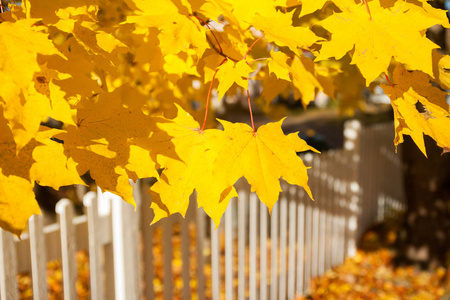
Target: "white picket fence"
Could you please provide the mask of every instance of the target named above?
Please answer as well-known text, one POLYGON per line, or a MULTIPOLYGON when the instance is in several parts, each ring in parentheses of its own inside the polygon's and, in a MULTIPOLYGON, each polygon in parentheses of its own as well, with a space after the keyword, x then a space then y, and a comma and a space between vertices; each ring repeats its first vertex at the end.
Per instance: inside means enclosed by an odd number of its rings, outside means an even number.
POLYGON ((63 198, 57 205, 58 223, 43 227, 42 216, 33 216, 29 222, 29 228, 20 241, 7 232, 0 230, 0 275, 1 299, 18 299, 17 273, 29 272, 32 278, 34 299, 47 299, 46 262, 57 259, 62 260, 64 299, 77 299, 75 287, 76 269, 75 254, 77 250, 88 250, 89 255, 91 299, 155 299, 157 295, 163 299, 174 299, 179 296, 183 299, 274 299, 295 299, 296 295, 308 294, 310 280, 355 254, 357 241, 368 226, 404 209, 400 155, 394 155, 392 122, 363 128, 358 120, 345 123, 344 136, 344 149, 332 150, 320 155, 307 154, 303 156, 306 164, 312 166, 309 183, 316 201, 311 201, 302 188, 282 184, 283 191, 270 217, 266 207, 261 204, 245 182, 238 182, 239 201, 232 199, 218 229, 214 231, 214 225, 196 205, 193 196, 185 219, 176 215, 149 226, 153 217, 150 208, 151 198, 144 192, 148 185, 145 181, 135 188, 137 210, 114 195, 89 192, 83 197, 87 215, 75 216, 71 202, 63 198), (162 230, 162 263, 155 260, 153 248, 158 242, 153 239, 156 230, 162 230), (182 285, 176 284, 173 279, 174 256, 181 262, 182 285), (181 254, 174 252, 172 240, 175 224, 180 228, 181 254), (154 280, 161 270, 155 269, 156 265, 163 267, 162 291, 155 291, 154 280), (196 233, 194 242, 190 231, 193 225, 196 233), (210 266, 210 274, 205 275, 206 266, 210 266), (195 269, 189 266, 195 262, 195 269))

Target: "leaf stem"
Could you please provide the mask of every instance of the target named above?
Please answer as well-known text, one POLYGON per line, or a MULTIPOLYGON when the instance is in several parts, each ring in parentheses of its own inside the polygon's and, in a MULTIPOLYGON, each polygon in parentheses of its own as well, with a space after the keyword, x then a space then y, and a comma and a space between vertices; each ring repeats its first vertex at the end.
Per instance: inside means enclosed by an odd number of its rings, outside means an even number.
POLYGON ((220 54, 223 54, 223 50, 214 32, 211 28, 208 23, 203 20, 199 17, 195 15, 193 16, 198 19, 202 24, 202 25, 204 24, 209 29, 213 36, 219 48, 220 54))
POLYGON ((365 4, 366 8, 367 11, 370 17, 370 20, 372 20, 372 16, 370 10, 370 8, 369 8, 367 0, 361 0, 361 2, 365 4))
POLYGON ((254 45, 260 40, 265 37, 263 34, 262 36, 258 38, 258 39, 253 42, 253 43, 249 48, 245 54, 243 58, 243 60, 245 60, 247 55, 254 45))
POLYGON ((385 77, 388 82, 388 83, 392 88, 394 86, 390 80, 386 73, 384 73, 385 77))
POLYGON ((216 75, 219 69, 218 69, 221 65, 227 61, 227 58, 224 58, 223 60, 216 69, 214 74, 211 80, 207 97, 204 120, 201 128, 200 132, 203 132, 206 124, 209 108, 210 99, 212 88, 215 78, 216 75))
POLYGON ((255 132, 256 132, 254 124, 253 114, 252 111, 250 97, 249 91, 247 88, 246 92, 247 90, 248 103, 250 115, 252 128, 254 133, 255 132))
POLYGON ((255 59, 249 62, 249 64, 251 64, 258 61, 267 60, 271 58, 268 57, 263 57, 265 58, 261 58, 255 59))

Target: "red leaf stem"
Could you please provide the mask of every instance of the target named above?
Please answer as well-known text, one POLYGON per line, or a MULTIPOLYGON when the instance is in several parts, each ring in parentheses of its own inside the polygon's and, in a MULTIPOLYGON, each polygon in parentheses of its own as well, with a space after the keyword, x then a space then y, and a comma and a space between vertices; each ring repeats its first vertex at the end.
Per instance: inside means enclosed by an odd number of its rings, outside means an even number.
POLYGON ((366 8, 367 11, 370 17, 370 20, 372 20, 372 18, 369 6, 368 5, 367 0, 361 0, 361 2, 365 4, 366 8))
POLYGON ((256 132, 254 124, 253 116, 252 111, 250 98, 249 91, 247 88, 247 91, 248 103, 250 115, 252 128, 254 133, 255 132, 256 132))
POLYGON ((214 32, 211 28, 208 23, 204 21, 199 17, 195 15, 193 16, 195 17, 210 30, 219 48, 220 54, 224 53, 223 52, 222 48, 214 32))
POLYGON ((389 85, 392 87, 394 86, 390 80, 386 73, 384 73, 386 79, 389 85))
POLYGON ((253 42, 253 43, 249 48, 245 54, 243 58, 243 60, 245 60, 247 55, 252 48, 257 42, 263 38, 264 38, 264 35, 258 38, 258 39, 253 42))
POLYGON ((201 128, 200 132, 203 132, 205 127, 209 109, 210 97, 212 89, 213 84, 215 79, 215 77, 219 69, 218 69, 221 65, 227 61, 227 58, 224 58, 223 60, 216 69, 211 81, 209 88, 206 105, 204 120, 201 128))

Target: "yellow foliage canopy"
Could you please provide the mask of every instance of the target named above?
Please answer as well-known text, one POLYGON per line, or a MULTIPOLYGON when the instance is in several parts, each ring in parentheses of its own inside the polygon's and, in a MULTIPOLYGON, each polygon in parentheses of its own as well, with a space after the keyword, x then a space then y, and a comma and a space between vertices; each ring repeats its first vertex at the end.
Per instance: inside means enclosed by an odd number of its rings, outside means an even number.
POLYGON ((239 178, 245 177, 261 200, 270 210, 279 198, 281 176, 289 183, 302 186, 312 198, 308 183, 307 168, 296 153, 312 149, 295 134, 284 135, 281 121, 255 128, 244 124, 221 121, 223 130, 213 116, 211 102, 241 92, 246 96, 250 80, 258 81, 258 89, 250 94, 264 99, 263 111, 271 111, 271 101, 279 95, 300 100, 306 108, 319 91, 339 100, 343 110, 355 109, 364 86, 382 81, 379 76, 396 66, 391 84, 383 87, 390 96, 396 119, 396 145, 401 142, 404 134, 411 135, 424 154, 423 134, 431 135, 444 150, 449 150, 449 110, 445 100, 446 93, 430 84, 430 80, 448 87, 448 57, 436 55, 436 45, 426 38, 425 29, 436 24, 449 27, 444 12, 432 7, 424 1, 375 0, 371 1, 261 0, 241 1, 227 0, 99 1, 77 0, 66 2, 24 0, 22 6, 11 5, 0 17, 0 174, 0 227, 20 235, 29 217, 40 212, 33 193, 34 182, 57 189, 69 184, 85 184, 80 177, 88 172, 102 190, 116 193, 129 203, 134 204, 131 181, 154 176, 158 181, 151 188, 155 221, 174 213, 185 214, 191 193, 196 192, 198 202, 218 225, 230 198, 237 196, 233 186, 239 178), (51 127, 49 121, 59 121, 60 125, 51 127))

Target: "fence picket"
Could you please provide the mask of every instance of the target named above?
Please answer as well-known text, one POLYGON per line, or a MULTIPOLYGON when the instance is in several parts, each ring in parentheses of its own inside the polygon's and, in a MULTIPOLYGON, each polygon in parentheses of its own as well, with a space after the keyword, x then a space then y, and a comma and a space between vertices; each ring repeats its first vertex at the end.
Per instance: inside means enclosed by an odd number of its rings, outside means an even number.
POLYGON ((212 300, 220 300, 220 275, 219 252, 219 247, 220 249, 219 240, 219 228, 216 229, 214 222, 211 221, 210 225, 211 235, 211 264, 212 286, 211 284, 212 292, 212 300))
POLYGON ((1 299, 8 299, 14 300, 18 299, 18 287, 16 279, 16 269, 17 269, 15 245, 14 242, 14 238, 12 234, 1 229, 0 230, 0 284, 1 294, 0 292, 1 299))
POLYGON ((286 249, 287 239, 287 220, 288 216, 287 209, 287 194, 288 196, 287 186, 286 182, 282 182, 282 188, 283 192, 281 192, 280 197, 280 222, 279 220, 280 227, 279 254, 280 252, 279 259, 279 268, 280 272, 279 277, 279 299, 286 299, 286 267, 286 261, 287 253, 286 249))
POLYGON ((306 207, 305 214, 305 270, 305 276, 304 285, 305 293, 308 293, 312 274, 311 272, 312 264, 312 204, 308 203, 306 207))
POLYGON ((233 236, 233 214, 235 198, 231 198, 229 204, 225 213, 225 290, 226 300, 231 300, 234 298, 233 277, 233 243, 234 245, 233 236))
POLYGON ((203 253, 205 236, 205 222, 206 214, 202 208, 198 208, 196 211, 196 222, 197 226, 196 237, 196 255, 198 268, 196 273, 197 279, 197 294, 199 300, 205 300, 205 285, 204 262, 204 257, 203 253))
POLYGON ((139 277, 137 274, 139 271, 139 267, 136 267, 138 248, 137 238, 135 236, 135 230, 139 221, 135 214, 133 206, 125 202, 119 197, 108 192, 103 194, 104 197, 111 199, 111 203, 113 246, 114 255, 115 291, 116 299, 129 299, 131 300, 139 298, 139 277))
POLYGON ((33 215, 29 221, 30 245, 30 250, 32 269, 33 294, 33 298, 37 300, 42 299, 47 299, 47 288, 46 265, 46 259, 45 236, 43 233, 43 217, 40 215, 33 215))
MULTIPOLYGON (((316 200, 312 205, 312 231, 311 264, 311 276, 314 277, 318 276, 319 266, 319 213, 320 215, 319 205, 316 200)), ((314 195, 315 199, 321 199, 322 193, 321 183, 320 178, 320 159, 318 156, 314 156, 312 160, 312 167, 313 165, 311 188, 314 195)))
POLYGON ((180 220, 181 232, 181 244, 182 274, 182 280, 183 284, 182 291, 182 299, 191 299, 190 278, 190 225, 194 217, 194 211, 196 208, 196 204, 195 197, 191 196, 189 206, 185 218, 180 220))
POLYGON ((295 299, 295 278, 296 274, 295 270, 296 260, 296 250, 295 252, 296 244, 296 225, 297 221, 296 210, 296 193, 298 193, 299 188, 295 186, 288 186, 289 200, 289 242, 288 250, 289 255, 288 257, 289 261, 288 266, 288 289, 287 291, 288 299, 291 300, 295 299))
POLYGON ((248 200, 248 187, 241 184, 241 191, 238 192, 239 196, 238 209, 238 228, 242 228, 238 232, 238 279, 239 283, 238 288, 238 300, 245 300, 246 278, 245 274, 246 256, 246 222, 247 216, 246 211, 246 207, 248 200))
POLYGON ((325 263, 324 270, 329 270, 332 265, 332 256, 334 244, 333 243, 333 226, 332 221, 335 213, 334 209, 335 203, 334 178, 334 174, 333 170, 338 166, 334 162, 334 151, 329 151, 326 162, 327 166, 327 170, 328 175, 326 179, 326 203, 324 204, 324 208, 326 211, 326 230, 325 234, 326 238, 325 253, 325 263))
POLYGON ((278 214, 279 202, 276 202, 272 209, 271 220, 270 225, 271 223, 271 236, 270 234, 271 241, 270 262, 271 260, 270 283, 270 300, 276 300, 278 296, 278 249, 278 214))
POLYGON ((317 205, 319 210, 319 233, 318 238, 319 242, 318 255, 318 276, 321 276, 325 271, 326 245, 326 220, 327 214, 326 205, 329 200, 329 196, 327 188, 327 183, 329 175, 328 172, 328 167, 327 163, 328 153, 320 157, 320 173, 319 177, 320 187, 320 197, 317 201, 317 205))
POLYGON ((255 193, 251 193, 249 196, 249 299, 254 300, 258 299, 257 297, 256 282, 256 261, 257 255, 256 251, 257 247, 257 222, 258 202, 259 202, 255 193))
POLYGON ((74 228, 72 221, 73 219, 73 203, 68 199, 61 199, 57 204, 55 209, 59 217, 61 241, 62 261, 63 281, 64 295, 64 299, 69 300, 75 300, 77 297, 75 284, 77 276, 77 268, 75 259, 76 249, 76 244, 74 228))
MULTIPOLYGON (((153 230, 154 226, 149 226, 153 220, 154 216, 153 210, 150 209, 151 205, 151 197, 149 193, 145 193, 142 195, 141 212, 141 227, 143 243, 143 249, 144 283, 144 289, 143 293, 145 299, 155 299, 154 288, 153 284, 154 280, 153 244, 153 230)), ((154 181, 143 181, 143 189, 144 191, 148 190, 154 181)))
POLYGON ((267 207, 261 203, 260 206, 260 300, 266 300, 267 298, 268 285, 267 284, 267 270, 268 268, 267 263, 268 259, 267 250, 267 242, 268 218, 268 214, 267 207))
MULTIPOLYGON (((356 120, 345 122, 344 129, 344 135, 346 139, 346 144, 343 146, 350 158, 348 164, 352 166, 349 176, 350 187, 349 191, 350 201, 346 208, 349 212, 348 222, 346 222, 346 231, 348 234, 348 241, 346 245, 345 244, 346 250, 345 257, 356 255, 356 240, 360 238, 357 231, 358 227, 358 216, 360 212, 361 205, 365 205, 360 201, 360 185, 359 181, 360 171, 359 164, 361 160, 360 154, 361 136, 361 130, 362 126, 360 122, 356 120)), ((369 211, 369 215, 364 216, 368 219, 364 225, 366 229, 372 221, 372 215, 369 211)), ((372 173, 365 170, 365 173, 372 173)), ((373 139, 371 139, 372 143, 373 139)))
POLYGON ((83 198, 83 205, 87 208, 88 228, 89 250, 89 267, 90 275, 91 291, 90 291, 92 299, 104 299, 103 288, 103 272, 102 267, 101 246, 99 242, 100 229, 99 224, 98 206, 97 197, 96 193, 92 192, 88 192, 83 198))
POLYGON ((299 190, 299 192, 296 196, 297 208, 298 211, 297 216, 298 221, 297 226, 298 226, 297 231, 297 286, 296 293, 301 296, 304 292, 304 277, 305 279, 304 273, 305 271, 304 266, 305 256, 304 258, 305 253, 304 249, 305 243, 305 203, 304 205, 305 197, 305 193, 303 190, 299 190))
POLYGON ((162 243, 163 255, 163 272, 164 270, 163 281, 164 287, 163 294, 164 300, 170 300, 174 298, 173 293, 173 276, 172 272, 173 254, 172 238, 173 232, 173 224, 172 222, 173 218, 166 218, 159 221, 160 225, 162 228, 162 233, 163 239, 162 243))

